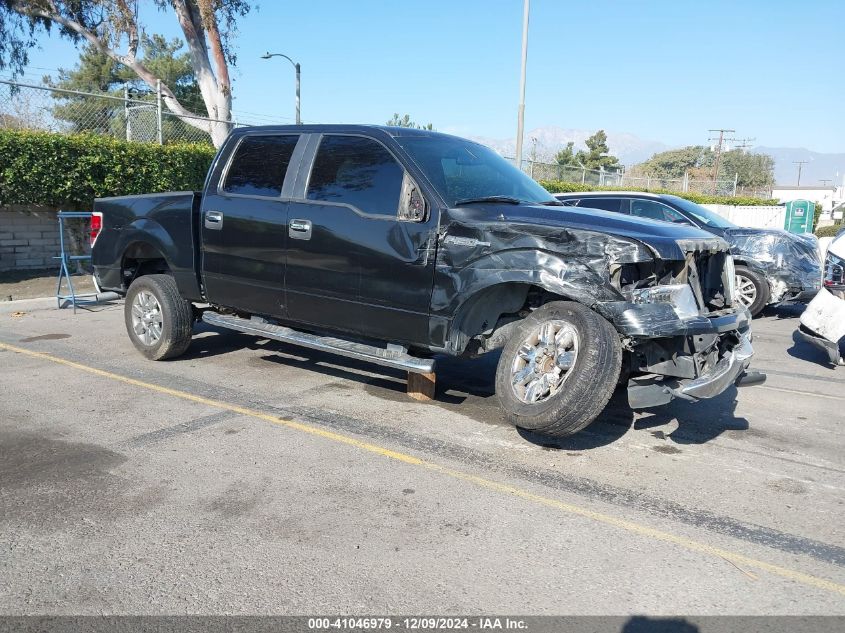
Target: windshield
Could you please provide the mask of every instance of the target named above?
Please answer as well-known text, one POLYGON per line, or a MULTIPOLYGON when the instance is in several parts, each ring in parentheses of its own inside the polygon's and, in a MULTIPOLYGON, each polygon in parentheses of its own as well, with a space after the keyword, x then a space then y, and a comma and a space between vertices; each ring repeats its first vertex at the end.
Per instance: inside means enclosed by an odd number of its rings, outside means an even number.
POLYGON ((435 136, 397 137, 398 142, 419 166, 450 207, 459 202, 496 197, 510 198, 527 203, 544 203, 555 202, 555 198, 536 182, 494 151, 477 143, 453 137, 435 136))
POLYGON ((672 196, 673 203, 708 226, 716 228, 733 228, 738 226, 723 217, 708 209, 688 200, 676 196, 672 196))

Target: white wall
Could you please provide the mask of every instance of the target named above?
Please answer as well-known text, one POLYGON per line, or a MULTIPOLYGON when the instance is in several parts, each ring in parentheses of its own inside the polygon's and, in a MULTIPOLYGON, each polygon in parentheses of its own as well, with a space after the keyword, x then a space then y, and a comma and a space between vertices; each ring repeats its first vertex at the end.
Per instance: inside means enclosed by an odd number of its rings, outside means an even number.
POLYGON ((807 200, 820 203, 822 207, 822 211, 827 215, 836 206, 845 201, 845 187, 834 187, 820 188, 805 187, 799 188, 786 186, 782 187, 774 186, 772 192, 772 197, 778 200, 782 203, 794 200, 807 200))
POLYGON ((739 206, 712 204, 704 204, 703 206, 718 214, 728 220, 740 226, 754 228, 768 228, 783 229, 786 216, 785 206, 739 206))

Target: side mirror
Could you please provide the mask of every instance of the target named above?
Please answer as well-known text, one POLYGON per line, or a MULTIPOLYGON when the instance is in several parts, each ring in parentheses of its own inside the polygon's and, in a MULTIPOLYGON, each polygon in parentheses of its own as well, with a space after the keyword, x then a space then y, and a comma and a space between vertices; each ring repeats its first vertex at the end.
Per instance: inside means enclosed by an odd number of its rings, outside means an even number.
POLYGON ((404 176, 402 185, 398 215, 399 221, 416 222, 424 222, 427 216, 427 204, 418 187, 406 172, 404 176))

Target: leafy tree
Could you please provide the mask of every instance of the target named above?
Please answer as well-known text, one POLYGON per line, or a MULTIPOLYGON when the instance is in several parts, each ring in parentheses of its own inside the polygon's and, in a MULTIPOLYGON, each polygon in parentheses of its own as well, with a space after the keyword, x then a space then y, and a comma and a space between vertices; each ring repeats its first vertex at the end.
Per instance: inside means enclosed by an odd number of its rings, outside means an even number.
MULTIPOLYGON (((687 172, 692 179, 712 180, 715 161, 715 152, 706 146, 689 146, 682 148, 658 153, 648 160, 633 167, 629 172, 633 175, 646 175, 660 179, 681 179, 687 172)), ((774 161, 769 155, 744 152, 740 150, 732 150, 721 153, 719 169, 721 179, 730 179, 737 173, 737 184, 741 187, 765 188, 774 184, 774 161)))
MULTIPOLYGON (((71 70, 59 69, 58 79, 44 78, 45 84, 64 90, 103 93, 119 96, 124 95, 124 87, 129 88, 130 97, 134 100, 148 100, 152 106, 155 102, 155 93, 128 68, 102 53, 95 47, 88 45, 83 51, 75 68, 71 70)), ((181 103, 194 107, 202 106, 202 97, 194 76, 189 54, 181 51, 183 44, 178 38, 168 41, 160 35, 142 38, 143 63, 171 86, 181 103)), ((125 119, 123 103, 64 93, 55 93, 54 97, 60 102, 52 108, 53 117, 71 124, 72 131, 112 134, 122 138, 125 134, 125 119)), ((189 125, 172 116, 165 116, 162 123, 164 138, 189 138, 197 135, 186 129, 189 125)))
POLYGON ((581 166, 576 156, 574 149, 574 142, 568 142, 566 146, 555 155, 555 161, 559 166, 574 167, 579 167, 581 166))
POLYGON ((401 117, 398 113, 394 113, 393 117, 388 122, 387 120, 386 125, 396 127, 402 127, 415 129, 434 130, 433 124, 429 123, 425 125, 419 125, 412 121, 408 113, 401 117))
POLYGON ((633 167, 629 172, 635 175, 647 175, 660 179, 678 179, 683 178, 685 173, 698 169, 712 168, 713 162, 713 156, 705 146, 689 146, 680 149, 670 150, 653 155, 650 159, 633 167))
POLYGON ((729 179, 736 174, 737 178, 737 185, 743 187, 766 188, 774 185, 774 160, 771 156, 764 154, 748 153, 738 149, 722 153, 720 159, 720 173, 722 178, 729 179))
POLYGON ((209 133, 215 145, 222 143, 231 128, 232 85, 229 68, 237 62, 231 44, 237 21, 251 10, 250 0, 152 0, 161 11, 171 10, 181 28, 190 53, 191 66, 202 97, 205 112, 200 114, 181 101, 173 86, 138 57, 143 33, 147 30, 140 18, 139 6, 146 10, 150 3, 140 3, 127 0, 0 0, 0 69, 10 68, 14 75, 19 74, 28 62, 28 51, 37 44, 37 37, 55 30, 62 36, 78 44, 86 43, 130 70, 151 90, 155 90, 157 82, 161 79, 164 105, 186 123, 209 133), (206 116, 216 121, 206 121, 196 116, 206 116))
POLYGON ((586 139, 585 143, 588 151, 580 150, 575 155, 578 162, 589 169, 609 168, 618 167, 619 162, 617 157, 609 155, 609 148, 607 144, 607 136, 604 130, 599 130, 593 135, 586 139))

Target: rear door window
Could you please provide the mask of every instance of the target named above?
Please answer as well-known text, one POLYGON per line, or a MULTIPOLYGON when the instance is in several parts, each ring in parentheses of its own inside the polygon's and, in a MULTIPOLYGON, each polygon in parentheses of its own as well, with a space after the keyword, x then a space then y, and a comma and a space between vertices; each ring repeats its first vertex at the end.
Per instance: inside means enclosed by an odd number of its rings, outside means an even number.
POLYGON ((250 135, 243 138, 238 145, 224 180, 222 191, 228 194, 270 197, 279 197, 292 154, 299 138, 297 135, 272 135, 264 136, 250 135))
POLYGON ((622 200, 618 198, 600 198, 587 198, 581 199, 578 205, 579 207, 599 209, 602 210, 616 212, 622 212, 622 200))
POLYGON ((398 211, 404 170, 389 151, 380 143, 372 139, 356 136, 326 135, 321 140, 314 162, 306 193, 307 200, 347 204, 367 214, 386 216, 396 216, 398 211))

